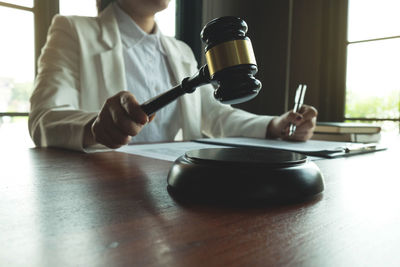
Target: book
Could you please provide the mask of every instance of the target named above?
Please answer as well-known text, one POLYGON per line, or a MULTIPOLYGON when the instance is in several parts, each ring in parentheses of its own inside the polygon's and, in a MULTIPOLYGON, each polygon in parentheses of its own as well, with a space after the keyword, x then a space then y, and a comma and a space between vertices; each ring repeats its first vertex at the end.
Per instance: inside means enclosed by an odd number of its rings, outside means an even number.
POLYGON ((314 140, 336 141, 341 142, 349 142, 370 143, 374 143, 379 142, 381 138, 381 134, 379 133, 364 134, 362 133, 318 133, 318 132, 313 135, 311 139, 314 140))
POLYGON ((316 128, 315 128, 314 132, 317 133, 348 133, 369 134, 380 133, 381 129, 381 127, 376 125, 361 123, 357 123, 337 122, 317 122, 316 128))

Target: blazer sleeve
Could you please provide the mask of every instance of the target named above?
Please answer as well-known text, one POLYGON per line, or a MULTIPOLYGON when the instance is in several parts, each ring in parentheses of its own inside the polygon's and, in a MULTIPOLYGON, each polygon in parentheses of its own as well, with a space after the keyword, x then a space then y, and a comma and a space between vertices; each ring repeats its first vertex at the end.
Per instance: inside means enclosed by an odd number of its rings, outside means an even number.
POLYGON ((42 50, 38 63, 38 73, 35 80, 34 90, 30 99, 31 107, 29 119, 29 128, 30 134, 36 146, 45 146, 61 147, 76 150, 83 150, 83 144, 84 126, 96 117, 96 113, 82 110, 80 104, 80 91, 79 84, 80 74, 79 70, 80 62, 79 42, 78 37, 68 17, 59 16, 55 16, 49 31, 46 44, 42 50))
POLYGON ((213 88, 210 84, 207 88, 201 88, 202 100, 202 130, 207 136, 214 137, 221 137, 238 136, 258 138, 266 138, 267 126, 274 117, 270 116, 260 115, 253 114, 230 106, 219 102, 213 97, 213 88))

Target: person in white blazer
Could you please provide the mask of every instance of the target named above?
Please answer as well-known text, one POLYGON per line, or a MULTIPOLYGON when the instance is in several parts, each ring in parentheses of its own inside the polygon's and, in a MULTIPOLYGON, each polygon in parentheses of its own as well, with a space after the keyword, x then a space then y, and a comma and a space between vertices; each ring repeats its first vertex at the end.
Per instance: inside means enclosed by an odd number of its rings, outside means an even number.
MULTIPOLYGON (((130 142, 154 117, 148 117, 141 109, 133 93, 127 91, 125 70, 120 33, 112 6, 108 5, 97 17, 55 16, 48 33, 48 38, 38 62, 38 70, 31 99, 31 110, 29 118, 29 132, 36 146, 49 146, 80 150, 98 144, 111 148, 117 148, 130 142)), ((181 131, 176 140, 188 140, 205 137, 242 136, 261 138, 284 138, 296 140, 307 140, 312 136, 316 121, 317 112, 314 107, 304 106, 299 113, 291 111, 277 117, 255 115, 220 103, 213 98, 211 84, 198 88, 194 93, 184 95, 177 100, 180 106, 181 131), (291 122, 297 125, 296 133, 288 138, 288 126, 291 122)), ((197 63, 191 50, 186 44, 171 37, 161 35, 160 39, 172 74, 171 80, 177 84, 184 78, 193 75, 197 70, 197 63)), ((116 4, 129 15, 142 30, 151 34, 155 26, 154 14, 168 7, 169 0, 115 0, 116 4)))

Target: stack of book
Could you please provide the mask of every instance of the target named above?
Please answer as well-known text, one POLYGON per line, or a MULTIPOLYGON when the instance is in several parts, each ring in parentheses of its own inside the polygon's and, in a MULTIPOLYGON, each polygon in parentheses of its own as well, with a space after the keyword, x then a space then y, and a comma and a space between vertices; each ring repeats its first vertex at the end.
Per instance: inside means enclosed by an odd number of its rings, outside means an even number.
POLYGON ((370 143, 379 142, 381 137, 381 127, 375 125, 360 123, 331 122, 317 122, 312 139, 319 140, 349 142, 370 143))

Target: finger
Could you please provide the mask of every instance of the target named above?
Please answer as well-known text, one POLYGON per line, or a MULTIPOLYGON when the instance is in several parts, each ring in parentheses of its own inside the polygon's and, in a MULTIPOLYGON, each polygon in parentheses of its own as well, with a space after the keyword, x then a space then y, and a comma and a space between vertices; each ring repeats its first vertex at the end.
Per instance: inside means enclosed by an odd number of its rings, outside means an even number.
POLYGON ((304 121, 298 126, 297 127, 299 128, 299 132, 307 132, 311 133, 311 137, 316 127, 316 117, 315 117, 309 120, 304 121))
POLYGON ((107 146, 111 143, 108 137, 105 132, 105 127, 112 125, 112 120, 109 113, 104 109, 102 109, 102 110, 99 114, 94 122, 91 127, 92 134, 95 141, 96 142, 107 146))
POLYGON ((97 142, 98 142, 112 148, 115 148, 115 144, 119 145, 123 145, 127 143, 130 139, 129 135, 136 135, 140 130, 140 126, 138 126, 131 120, 122 109, 119 103, 114 103, 111 99, 106 101, 105 107, 102 110, 96 119, 92 126, 92 132, 97 142), (124 125, 132 125, 130 124, 135 124, 133 127, 139 128, 131 131, 129 129, 125 129, 124 125))
POLYGON ((295 112, 292 110, 290 111, 289 111, 282 116, 281 127, 284 127, 289 124, 292 123, 296 124, 296 125, 303 119, 303 115, 299 113, 295 112))
POLYGON ((309 120, 313 118, 317 117, 318 113, 318 112, 314 107, 306 105, 303 105, 300 110, 299 112, 303 115, 304 119, 305 120, 309 120))
POLYGON ((316 123, 315 124, 316 119, 314 118, 310 120, 306 120, 302 122, 302 123, 297 126, 297 129, 301 131, 308 130, 314 130, 316 123))
POLYGON ((307 131, 309 132, 300 132, 296 133, 293 137, 293 140, 298 141, 306 141, 310 139, 312 137, 313 133, 312 131, 307 131))
POLYGON ((110 148, 116 148, 120 147, 119 143, 123 142, 125 141, 120 141, 116 142, 115 140, 119 138, 117 138, 111 134, 109 129, 111 129, 114 131, 119 131, 117 128, 113 127, 108 127, 113 124, 111 123, 100 123, 100 121, 99 116, 93 124, 91 128, 94 139, 96 142, 104 145, 110 148))
POLYGON ((313 131, 315 127, 315 126, 310 120, 303 123, 297 127, 295 132, 293 136, 292 135, 292 140, 305 141, 311 138, 313 134, 313 131))
POLYGON ((299 141, 303 142, 308 140, 309 138, 308 136, 310 135, 303 133, 299 134, 297 134, 292 136, 291 141, 299 141))
POLYGON ((299 124, 302 120, 302 115, 291 110, 291 111, 288 112, 284 114, 279 117, 280 120, 276 127, 277 127, 276 134, 277 132, 277 137, 279 137, 283 139, 288 139, 292 125, 292 124, 295 125, 299 124))
POLYGON ((267 131, 267 137, 270 138, 284 138, 289 135, 289 133, 290 125, 293 124, 297 125, 297 124, 301 123, 302 119, 303 118, 301 114, 291 111, 288 111, 282 115, 271 120, 271 121, 268 126, 267 131))
POLYGON ((141 130, 143 128, 143 124, 135 122, 129 117, 124 109, 119 105, 117 105, 110 110, 110 112, 113 122, 114 126, 119 129, 122 133, 123 134, 132 136, 136 136, 141 130))
POLYGON ((146 113, 141 109, 140 105, 137 101, 133 94, 132 94, 128 92, 125 92, 121 94, 120 99, 120 103, 122 107, 128 115, 134 122, 139 123, 143 125, 147 123, 149 119, 146 113))
POLYGON ((121 106, 120 99, 122 95, 126 94, 126 92, 121 92, 116 95, 106 100, 106 101, 95 121, 92 125, 92 128, 91 128, 94 139, 99 143, 103 144, 111 148, 116 148, 129 142, 130 138, 129 135, 133 136, 140 132, 142 124, 133 122, 132 120, 121 106))
POLYGON ((121 146, 118 146, 112 143, 111 137, 104 133, 98 138, 98 143, 102 144, 107 147, 113 149, 119 148, 121 146))
POLYGON ((107 136, 108 146, 108 147, 113 148, 118 148, 124 145, 128 144, 131 139, 131 137, 127 135, 122 133, 119 129, 115 128, 107 128, 109 129, 105 129, 105 135, 107 136))
POLYGON ((285 140, 294 141, 304 141, 309 140, 306 138, 310 135, 309 134, 308 132, 297 131, 297 129, 294 134, 290 136, 288 135, 282 138, 285 140))
POLYGON ((304 122, 304 118, 302 114, 297 112, 292 112, 288 118, 289 120, 288 124, 293 124, 297 127, 299 125, 304 122))
POLYGON ((149 122, 153 121, 156 115, 155 113, 153 114, 149 117, 149 122))
POLYGON ((92 128, 93 135, 96 142, 106 146, 106 147, 114 149, 115 148, 117 148, 113 143, 111 138, 104 128, 102 128, 101 125, 96 126, 95 124, 92 128))
POLYGON ((281 129, 280 134, 280 138, 285 139, 287 137, 289 137, 290 129, 290 124, 287 124, 286 126, 281 129))

